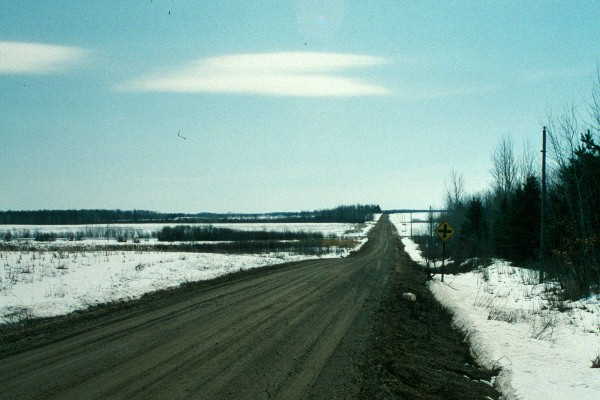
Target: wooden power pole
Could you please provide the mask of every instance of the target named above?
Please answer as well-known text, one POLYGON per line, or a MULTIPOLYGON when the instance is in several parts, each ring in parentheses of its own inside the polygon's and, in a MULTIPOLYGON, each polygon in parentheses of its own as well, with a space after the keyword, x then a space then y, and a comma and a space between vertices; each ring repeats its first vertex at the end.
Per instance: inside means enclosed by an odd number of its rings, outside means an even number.
POLYGON ((546 140, 547 130, 544 125, 542 132, 542 162, 541 185, 541 194, 540 217, 540 242, 539 246, 540 254, 539 252, 540 272, 540 282, 544 282, 545 241, 545 223, 546 189, 546 140))

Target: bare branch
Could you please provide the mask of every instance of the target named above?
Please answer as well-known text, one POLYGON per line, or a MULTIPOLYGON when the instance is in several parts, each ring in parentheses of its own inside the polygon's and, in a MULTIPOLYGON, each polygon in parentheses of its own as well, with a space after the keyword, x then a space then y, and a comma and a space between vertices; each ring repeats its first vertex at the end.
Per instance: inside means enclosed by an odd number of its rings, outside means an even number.
POLYGON ((461 206, 463 202, 465 190, 464 179, 463 175, 456 172, 456 170, 452 169, 450 174, 449 181, 447 184, 447 202, 447 209, 455 209, 461 206))
POLYGON ((508 193, 514 189, 517 183, 518 175, 518 169, 515 158, 512 141, 509 137, 505 137, 500 142, 492 154, 492 159, 493 165, 491 172, 495 185, 497 191, 504 194, 508 193))
POLYGON ((523 148, 519 162, 519 178, 521 182, 525 182, 528 177, 533 176, 537 176, 537 171, 536 164, 537 158, 535 153, 532 149, 532 147, 529 141, 524 141, 523 148))

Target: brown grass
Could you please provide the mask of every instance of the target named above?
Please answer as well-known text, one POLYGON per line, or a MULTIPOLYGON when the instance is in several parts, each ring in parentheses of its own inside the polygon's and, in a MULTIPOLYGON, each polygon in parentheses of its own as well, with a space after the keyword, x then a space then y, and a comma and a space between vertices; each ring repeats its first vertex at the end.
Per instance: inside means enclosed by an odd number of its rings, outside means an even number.
POLYGON ((356 240, 348 239, 325 239, 321 241, 321 243, 323 247, 334 247, 334 246, 342 248, 351 248, 355 247, 358 243, 356 240))

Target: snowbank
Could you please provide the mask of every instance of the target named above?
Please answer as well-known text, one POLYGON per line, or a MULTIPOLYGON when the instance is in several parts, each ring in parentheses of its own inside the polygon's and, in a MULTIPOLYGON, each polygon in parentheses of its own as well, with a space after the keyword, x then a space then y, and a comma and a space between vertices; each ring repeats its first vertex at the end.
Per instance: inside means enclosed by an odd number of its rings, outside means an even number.
MULTIPOLYGON (((560 302, 553 293, 556 287, 553 283, 539 284, 537 272, 528 269, 515 267, 497 259, 491 266, 467 273, 446 277, 446 283, 441 283, 438 276, 428 285, 436 298, 454 314, 454 323, 467 334, 474 355, 481 364, 491 368, 501 367, 501 372, 495 383, 507 399, 538 400, 596 400, 600 398, 600 370, 591 368, 592 361, 600 352, 600 297, 596 296, 574 302, 560 302)), ((409 256, 418 262, 418 248, 408 247, 409 256)))
POLYGON ((404 246, 405 251, 408 253, 411 259, 422 266, 427 266, 426 259, 422 255, 421 251, 416 243, 410 238, 405 237, 401 239, 404 246))

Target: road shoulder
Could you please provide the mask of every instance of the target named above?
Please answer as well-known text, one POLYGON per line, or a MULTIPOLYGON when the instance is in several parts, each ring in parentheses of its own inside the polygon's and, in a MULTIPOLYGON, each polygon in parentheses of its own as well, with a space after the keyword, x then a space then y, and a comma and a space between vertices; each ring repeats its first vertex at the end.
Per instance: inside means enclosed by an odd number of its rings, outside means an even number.
MULTIPOLYGON (((463 333, 452 328, 452 316, 435 299, 425 285, 425 275, 421 269, 408 258, 402 250, 389 286, 389 292, 382 301, 378 310, 372 317, 372 333, 369 344, 370 348, 363 366, 363 382, 360 399, 442 399, 446 400, 459 399, 498 399, 501 395, 490 385, 496 373, 485 369, 476 364, 471 355, 463 333), (414 293, 417 299, 414 303, 401 298, 404 292, 414 293)), ((403 250, 401 242, 396 237, 397 246, 403 250)))

